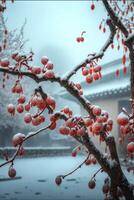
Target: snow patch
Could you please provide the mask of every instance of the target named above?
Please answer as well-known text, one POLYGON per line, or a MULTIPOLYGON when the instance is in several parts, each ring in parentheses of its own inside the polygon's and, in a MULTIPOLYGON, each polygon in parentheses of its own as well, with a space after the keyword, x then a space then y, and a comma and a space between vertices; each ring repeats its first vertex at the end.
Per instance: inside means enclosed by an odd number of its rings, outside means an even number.
POLYGON ((117 165, 119 164, 117 162, 114 158, 113 160, 109 160, 110 167, 112 168, 117 165))

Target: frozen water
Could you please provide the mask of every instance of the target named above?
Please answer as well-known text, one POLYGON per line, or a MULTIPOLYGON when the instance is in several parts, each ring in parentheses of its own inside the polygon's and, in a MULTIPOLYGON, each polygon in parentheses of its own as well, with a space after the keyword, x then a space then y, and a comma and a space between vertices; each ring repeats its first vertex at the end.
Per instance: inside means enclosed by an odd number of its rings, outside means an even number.
MULTIPOLYGON (((33 158, 28 158, 24 159, 16 160, 15 165, 17 172, 17 176, 21 176, 23 178, 18 180, 6 181, 0 181, 0 200, 6 199, 7 200, 66 200, 103 200, 103 195, 101 191, 102 183, 107 174, 103 173, 99 173, 96 178, 97 182, 96 189, 92 190, 88 188, 88 182, 92 176, 96 171, 100 167, 97 165, 83 166, 76 172, 70 176, 66 177, 62 184, 58 187, 55 183, 55 177, 58 175, 65 174, 69 172, 79 165, 85 158, 84 156, 79 156, 75 158, 69 156, 65 157, 55 157, 33 158)), ((0 169, 0 178, 7 177, 8 166, 7 166, 0 169)), ((129 177, 131 182, 133 182, 133 177, 130 173, 130 175, 126 172, 129 177)))

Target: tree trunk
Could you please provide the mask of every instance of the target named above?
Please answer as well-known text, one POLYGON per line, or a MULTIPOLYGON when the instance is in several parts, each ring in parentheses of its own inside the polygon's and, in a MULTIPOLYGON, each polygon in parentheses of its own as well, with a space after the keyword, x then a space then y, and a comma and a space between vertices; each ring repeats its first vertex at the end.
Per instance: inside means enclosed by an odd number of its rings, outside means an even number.
POLYGON ((113 165, 111 165, 106 167, 106 162, 103 158, 103 162, 102 162, 100 154, 97 154, 97 153, 91 141, 89 145, 89 143, 85 142, 85 146, 87 147, 88 151, 94 155, 100 165, 103 169, 105 173, 107 173, 110 178, 111 182, 110 195, 111 196, 110 200, 118 200, 119 198, 117 194, 117 188, 119 187, 121 190, 126 200, 134 200, 133 188, 132 188, 130 183, 128 181, 122 170, 121 165, 120 167, 120 163, 116 150, 116 145, 113 146, 114 152, 112 149, 112 156, 113 154, 116 155, 112 158, 113 162, 114 160, 113 165))
POLYGON ((117 199, 116 200, 120 197, 117 196, 117 188, 118 186, 121 190, 126 200, 133 200, 134 198, 133 189, 131 185, 128 181, 119 165, 115 166, 111 169, 110 179, 111 177, 111 188, 110 193, 113 199, 113 200, 117 199))
POLYGON ((131 97, 134 101, 134 55, 133 42, 131 45, 131 43, 127 45, 129 49, 130 53, 129 52, 130 64, 130 69, 131 75, 130 80, 131 86, 130 84, 131 92, 131 97))

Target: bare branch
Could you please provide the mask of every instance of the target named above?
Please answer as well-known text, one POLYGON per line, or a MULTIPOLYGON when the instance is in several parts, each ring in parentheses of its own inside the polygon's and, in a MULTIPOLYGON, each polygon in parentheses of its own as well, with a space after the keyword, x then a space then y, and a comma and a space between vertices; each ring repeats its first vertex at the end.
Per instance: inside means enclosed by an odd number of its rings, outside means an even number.
POLYGON ((94 179, 95 177, 100 171, 103 172, 103 168, 101 166, 101 169, 100 167, 92 177, 91 179, 94 179))
POLYGON ((72 171, 67 174, 63 175, 60 175, 63 179, 72 174, 80 168, 82 167, 82 164, 83 166, 88 159, 89 159, 90 153, 89 153, 86 159, 77 167, 72 171))

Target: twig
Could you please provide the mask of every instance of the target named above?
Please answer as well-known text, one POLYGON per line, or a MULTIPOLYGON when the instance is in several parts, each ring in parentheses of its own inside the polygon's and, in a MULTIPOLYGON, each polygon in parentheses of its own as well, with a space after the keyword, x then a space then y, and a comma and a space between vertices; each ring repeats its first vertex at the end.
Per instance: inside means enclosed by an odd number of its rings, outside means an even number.
POLYGON ((109 20, 107 20, 109 28, 110 28, 110 34, 108 39, 102 48, 100 49, 99 53, 89 54, 93 57, 90 58, 88 57, 82 62, 78 65, 66 75, 63 79, 65 80, 69 80, 80 68, 85 67, 87 63, 89 63, 94 60, 99 58, 101 59, 104 55, 104 53, 113 41, 116 31, 116 29, 112 22, 109 20))
MULTIPOLYGON (((39 77, 29 72, 21 72, 21 75, 23 75, 31 78, 37 82, 37 83, 42 82, 49 81, 53 82, 57 82, 63 87, 72 95, 77 99, 88 113, 92 119, 93 118, 94 118, 91 107, 91 103, 84 97, 79 95, 78 91, 74 88, 72 84, 70 84, 70 82, 65 80, 61 80, 61 78, 56 76, 54 78, 48 79, 47 79, 43 77, 39 77)), ((87 136, 83 137, 82 136, 83 142, 80 137, 73 137, 82 144, 83 144, 87 147, 88 151, 92 153, 96 158, 99 163, 108 173, 110 172, 110 168, 109 164, 102 154, 95 146, 92 142, 92 141, 87 138, 87 136)), ((9 73, 15 75, 19 75, 19 72, 14 71, 16 72, 10 70, 10 72, 8 69, 0 68, 0 71, 9 73)), ((113 141, 107 145, 113 146, 112 142, 115 140, 111 140, 113 141)))
POLYGON ((118 27, 123 33, 125 36, 126 38, 128 35, 128 31, 127 30, 119 18, 114 12, 109 3, 107 0, 102 0, 103 3, 109 15, 112 20, 114 25, 118 27))
POLYGON ((100 167, 92 177, 91 180, 94 179, 97 174, 102 170, 103 170, 102 166, 101 169, 100 167))
POLYGON ((1 167, 7 164, 12 163, 13 163, 13 162, 18 154, 19 151, 22 145, 19 145, 16 151, 11 158, 7 161, 1 164, 0 163, 0 167, 1 167))
MULTIPOLYGON (((47 95, 43 90, 41 86, 39 86, 39 87, 35 89, 35 93, 38 93, 36 92, 40 93, 41 97, 45 100, 47 97, 47 95)), ((50 113, 48 114, 53 113, 53 109, 46 103, 47 108, 49 112, 50 113)), ((45 109, 44 108, 44 110, 45 110, 45 109)))
POLYGON ((61 175, 61 176, 63 179, 68 176, 72 174, 80 168, 81 168, 84 163, 85 165, 85 162, 89 159, 90 153, 89 153, 86 159, 77 167, 72 171, 65 175, 61 175))
POLYGON ((51 124, 45 127, 40 129, 35 132, 33 132, 25 137, 21 145, 19 145, 17 149, 13 155, 10 159, 7 159, 9 160, 5 162, 1 164, 0 163, 0 167, 1 167, 10 163, 13 163, 19 152, 24 142, 28 140, 30 138, 34 136, 47 129, 53 124, 51 122, 51 124))

